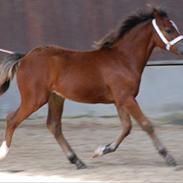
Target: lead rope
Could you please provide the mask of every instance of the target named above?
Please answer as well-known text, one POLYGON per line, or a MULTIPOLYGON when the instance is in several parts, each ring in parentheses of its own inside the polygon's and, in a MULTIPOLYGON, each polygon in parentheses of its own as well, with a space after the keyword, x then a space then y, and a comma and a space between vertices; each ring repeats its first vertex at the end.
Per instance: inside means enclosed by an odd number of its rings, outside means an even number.
POLYGON ((14 54, 16 52, 8 51, 10 50, 0 49, 0 52, 2 52, 10 54, 14 54))

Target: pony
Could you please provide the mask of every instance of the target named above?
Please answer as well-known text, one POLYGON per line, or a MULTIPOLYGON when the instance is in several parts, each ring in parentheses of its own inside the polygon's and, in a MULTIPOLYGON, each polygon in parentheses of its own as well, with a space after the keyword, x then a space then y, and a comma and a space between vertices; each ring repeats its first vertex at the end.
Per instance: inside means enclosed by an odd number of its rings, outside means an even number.
POLYGON ((96 50, 82 52, 73 50, 65 49, 59 46, 46 46, 36 48, 25 54, 10 52, 10 55, 0 63, 0 95, 6 92, 14 75, 16 74, 18 87, 20 94, 21 101, 18 108, 7 116, 7 122, 4 140, 0 149, 0 159, 5 158, 9 151, 14 131, 26 118, 45 104, 48 103, 47 127, 63 150, 66 156, 72 164, 75 164, 78 169, 86 168, 85 163, 80 160, 65 138, 62 129, 62 124, 61 120, 65 99, 69 99, 78 102, 94 104, 98 103, 109 104, 114 104, 117 110, 122 126, 121 133, 110 143, 104 146, 100 146, 94 153, 93 158, 116 151, 121 143, 129 134, 132 128, 131 117, 133 117, 142 128, 148 134, 160 155, 163 157, 168 165, 176 165, 176 162, 159 139, 150 120, 143 113, 136 99, 138 93, 142 75, 145 66, 154 48, 157 47, 170 51, 175 54, 183 55, 183 38, 174 22, 170 19, 165 11, 158 9, 154 9, 150 12, 141 12, 129 17, 124 21, 115 29, 95 44, 96 50))

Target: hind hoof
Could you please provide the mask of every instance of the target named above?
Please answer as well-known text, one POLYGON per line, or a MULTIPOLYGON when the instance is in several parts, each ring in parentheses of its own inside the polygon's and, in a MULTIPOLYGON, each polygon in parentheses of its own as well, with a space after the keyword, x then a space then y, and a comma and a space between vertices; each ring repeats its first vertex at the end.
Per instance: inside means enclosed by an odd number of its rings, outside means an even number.
POLYGON ((76 163, 76 168, 79 169, 86 169, 88 167, 80 160, 79 159, 76 163))

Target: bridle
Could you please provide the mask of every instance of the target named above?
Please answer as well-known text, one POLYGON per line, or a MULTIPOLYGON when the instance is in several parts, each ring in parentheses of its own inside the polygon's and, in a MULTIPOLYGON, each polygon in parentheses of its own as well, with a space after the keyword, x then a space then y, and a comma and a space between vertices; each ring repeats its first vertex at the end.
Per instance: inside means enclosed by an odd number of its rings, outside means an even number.
MULTIPOLYGON (((167 40, 167 39, 161 31, 156 22, 156 19, 153 19, 152 22, 152 24, 157 33, 163 42, 165 43, 167 51, 168 50, 170 50, 171 46, 175 45, 176 43, 183 39, 183 35, 180 35, 174 39, 170 41, 167 40)), ((177 31, 179 32, 177 27, 175 23, 172 21, 170 21, 177 31)))

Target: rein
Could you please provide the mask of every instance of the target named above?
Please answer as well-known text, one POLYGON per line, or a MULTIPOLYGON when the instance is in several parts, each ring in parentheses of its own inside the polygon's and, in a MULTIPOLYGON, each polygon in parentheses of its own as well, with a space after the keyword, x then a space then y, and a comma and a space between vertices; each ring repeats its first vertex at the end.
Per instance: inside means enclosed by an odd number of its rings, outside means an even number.
MULTIPOLYGON (((156 22, 156 19, 153 19, 152 22, 152 24, 157 33, 161 39, 165 44, 166 45, 166 49, 169 51, 171 47, 172 46, 176 44, 178 42, 183 39, 183 35, 180 35, 171 41, 168 41, 164 35, 161 31, 156 22)), ((171 21, 172 25, 177 29, 175 30, 178 30, 177 27, 173 21, 171 21)))

